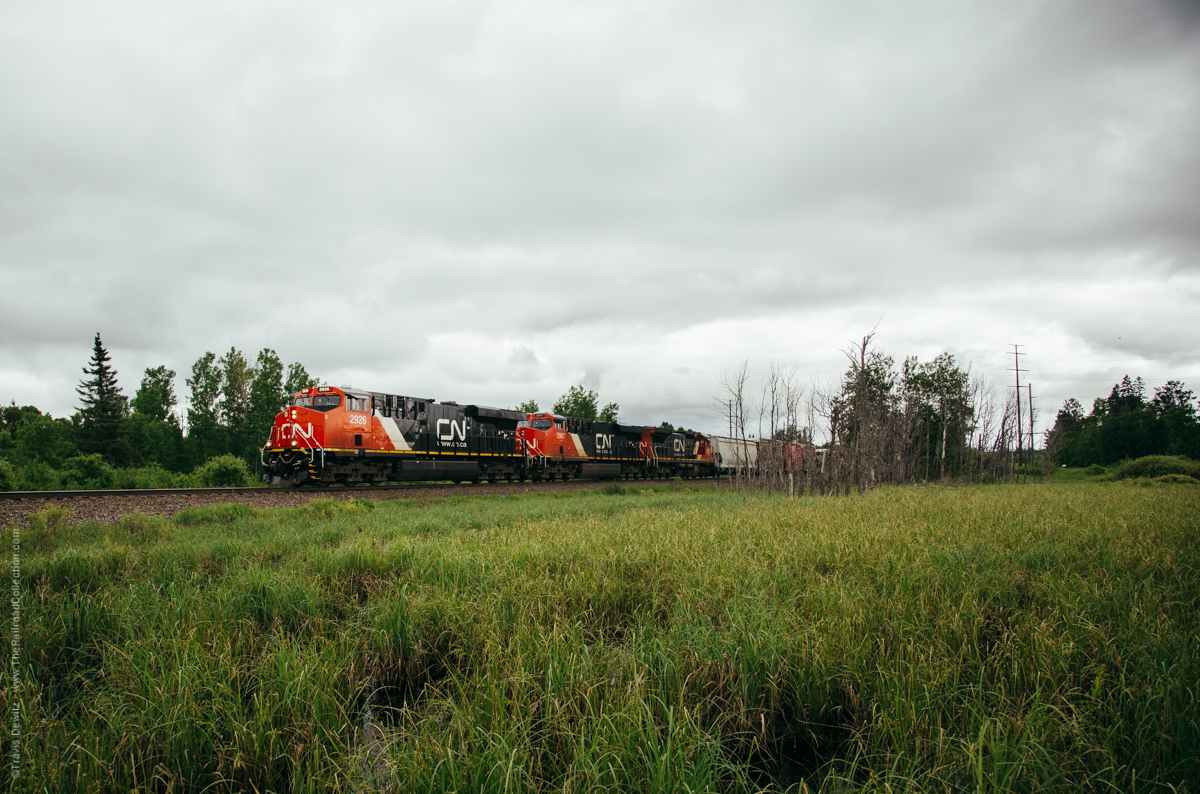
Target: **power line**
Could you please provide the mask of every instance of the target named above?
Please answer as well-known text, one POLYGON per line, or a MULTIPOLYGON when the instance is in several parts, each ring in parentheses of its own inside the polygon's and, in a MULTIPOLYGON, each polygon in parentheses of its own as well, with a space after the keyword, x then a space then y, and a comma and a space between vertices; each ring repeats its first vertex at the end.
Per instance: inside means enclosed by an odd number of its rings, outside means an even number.
POLYGON ((35 394, 44 396, 65 397, 71 399, 76 399, 79 395, 70 395, 72 396, 56 393, 51 393, 29 390, 15 389, 0 387, 0 393, 16 393, 35 394))
POLYGON ((1130 363, 1142 361, 1170 361, 1200 359, 1200 354, 1193 354, 1182 356, 1145 356, 1136 358, 1116 359, 1042 359, 1048 363, 1130 363))
MULTIPOLYGON (((1097 378, 1077 377, 1071 378, 1041 378, 1045 381, 1056 382, 1074 382, 1078 381, 1099 382, 1107 382, 1113 379, 1110 377, 1097 378)), ((1176 375, 1173 379, 1196 378, 1200 378, 1200 375, 1176 375)), ((1145 376, 1137 376, 1142 377, 1145 381, 1145 376)), ((1149 376, 1152 377, 1162 377, 1160 376, 1149 376)))

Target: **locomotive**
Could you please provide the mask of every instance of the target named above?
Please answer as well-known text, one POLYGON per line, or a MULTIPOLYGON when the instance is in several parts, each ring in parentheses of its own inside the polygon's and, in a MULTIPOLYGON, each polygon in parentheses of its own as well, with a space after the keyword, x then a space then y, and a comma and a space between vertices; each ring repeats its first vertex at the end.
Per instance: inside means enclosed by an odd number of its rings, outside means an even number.
POLYGON ((713 477, 721 473, 724 461, 739 457, 721 454, 721 444, 734 439, 711 439, 703 434, 561 416, 545 412, 529 413, 433 399, 365 391, 344 387, 316 386, 297 393, 288 407, 278 414, 263 452, 264 478, 268 483, 316 486, 374 484, 392 481, 439 480, 482 482, 599 478, 713 477))

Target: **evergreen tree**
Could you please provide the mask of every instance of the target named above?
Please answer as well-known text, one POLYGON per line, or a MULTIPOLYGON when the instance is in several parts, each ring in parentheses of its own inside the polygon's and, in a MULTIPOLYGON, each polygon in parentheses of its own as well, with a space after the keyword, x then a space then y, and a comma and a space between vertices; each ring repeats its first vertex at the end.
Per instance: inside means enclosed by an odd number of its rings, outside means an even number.
POLYGON ((1164 386, 1155 389, 1155 396, 1151 402, 1155 410, 1160 416, 1168 414, 1172 410, 1179 409, 1190 415, 1195 415, 1195 408, 1192 404, 1194 397, 1192 390, 1184 388, 1184 383, 1170 379, 1164 386))
POLYGON ((82 381, 76 391, 80 396, 82 404, 77 414, 76 422, 78 447, 85 454, 101 454, 109 462, 119 466, 128 464, 130 456, 127 438, 128 428, 128 402, 117 382, 117 372, 110 364, 111 359, 97 332, 94 341, 94 347, 90 365, 83 368, 84 375, 90 376, 82 381))
POLYGON ((1129 376, 1125 375, 1119 384, 1115 384, 1105 404, 1107 415, 1114 416, 1141 411, 1145 407, 1144 390, 1144 384, 1141 377, 1131 380, 1129 376))
POLYGON ((1143 379, 1125 376, 1120 383, 1114 385, 1108 397, 1095 399, 1090 415, 1084 416, 1078 401, 1068 400, 1058 413, 1055 425, 1048 435, 1057 462, 1071 467, 1085 467, 1092 464, 1108 465, 1124 460, 1159 454, 1182 455, 1200 459, 1200 427, 1192 401, 1192 392, 1174 379, 1156 390, 1154 399, 1145 401, 1143 379))

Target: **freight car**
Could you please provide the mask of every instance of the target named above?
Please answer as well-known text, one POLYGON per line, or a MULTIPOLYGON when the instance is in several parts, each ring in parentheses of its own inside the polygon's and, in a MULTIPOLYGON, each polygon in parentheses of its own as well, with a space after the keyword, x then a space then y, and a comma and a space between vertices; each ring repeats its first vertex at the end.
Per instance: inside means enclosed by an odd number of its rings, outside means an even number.
POLYGON ((588 420, 543 413, 525 413, 482 406, 321 385, 296 393, 292 404, 277 416, 263 453, 264 479, 275 484, 352 485, 411 480, 498 481, 588 478, 712 477, 719 473, 712 446, 703 434, 670 432, 665 429, 588 420))

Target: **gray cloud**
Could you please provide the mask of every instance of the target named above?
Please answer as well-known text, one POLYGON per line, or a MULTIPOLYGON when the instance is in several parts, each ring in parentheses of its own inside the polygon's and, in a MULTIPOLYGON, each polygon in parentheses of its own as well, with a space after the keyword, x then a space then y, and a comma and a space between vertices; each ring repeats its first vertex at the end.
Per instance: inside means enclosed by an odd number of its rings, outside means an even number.
POLYGON ((131 392, 142 367, 165 362, 182 373, 203 350, 274 348, 332 381, 498 404, 553 397, 580 381, 647 421, 670 413, 695 427, 706 421, 718 371, 740 359, 793 361, 811 377, 836 375, 842 346, 882 319, 881 338, 897 354, 953 351, 985 370, 1001 367, 1006 342, 1024 341, 1048 360, 1195 351, 1200 230, 1194 198, 1200 172, 1200 19, 1194 3, 1028 2, 1009 4, 863 2, 837 5, 628 3, 579 8, 549 3, 370 4, 302 9, 240 3, 199 7, 67 4, 0 8, 0 274, 7 299, 0 320, 0 396, 67 411, 92 332, 103 332, 131 392))

